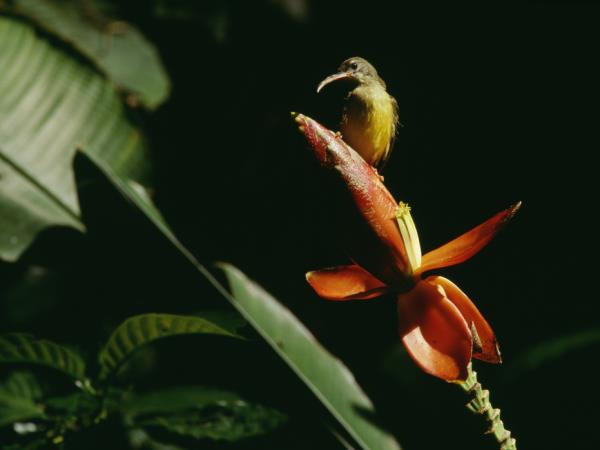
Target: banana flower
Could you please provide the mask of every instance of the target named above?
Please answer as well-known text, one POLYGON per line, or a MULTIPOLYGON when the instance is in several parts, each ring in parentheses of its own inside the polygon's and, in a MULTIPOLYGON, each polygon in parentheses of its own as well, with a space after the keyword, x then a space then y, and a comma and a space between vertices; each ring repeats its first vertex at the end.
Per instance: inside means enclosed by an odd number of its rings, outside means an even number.
POLYGON ((323 192, 341 245, 354 264, 307 272, 306 279, 320 297, 334 301, 372 299, 387 293, 396 295, 399 333, 402 341, 412 359, 425 372, 447 381, 464 381, 468 374, 468 366, 472 357, 491 363, 501 363, 501 357, 496 337, 490 325, 467 295, 451 281, 441 276, 423 276, 427 272, 461 263, 481 250, 518 210, 520 202, 501 212, 461 236, 422 256, 418 235, 407 204, 396 202, 384 185, 380 176, 349 146, 337 135, 310 118, 301 114, 292 114, 318 162, 327 187, 323 192))

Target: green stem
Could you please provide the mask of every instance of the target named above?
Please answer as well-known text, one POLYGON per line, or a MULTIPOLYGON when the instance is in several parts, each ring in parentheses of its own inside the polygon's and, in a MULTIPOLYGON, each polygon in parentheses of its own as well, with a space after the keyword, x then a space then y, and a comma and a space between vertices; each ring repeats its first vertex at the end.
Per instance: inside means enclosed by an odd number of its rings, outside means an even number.
POLYGON ((485 434, 492 434, 500 445, 500 450, 517 450, 515 439, 511 437, 511 432, 506 429, 500 417, 500 410, 493 408, 489 398, 489 391, 484 389, 478 381, 476 372, 472 370, 471 364, 468 365, 468 376, 466 380, 458 385, 470 396, 470 400, 465 407, 476 414, 483 415, 489 426, 485 434))

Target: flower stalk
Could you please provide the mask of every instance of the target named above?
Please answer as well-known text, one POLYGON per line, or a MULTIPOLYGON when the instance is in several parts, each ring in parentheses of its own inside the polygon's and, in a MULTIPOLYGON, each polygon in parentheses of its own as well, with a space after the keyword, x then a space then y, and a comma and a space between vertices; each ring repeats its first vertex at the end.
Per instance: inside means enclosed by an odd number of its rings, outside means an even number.
POLYGON ((488 389, 483 389, 481 385, 478 381, 476 372, 472 369, 472 365, 468 364, 468 374, 467 378, 464 382, 456 383, 470 396, 470 400, 466 405, 467 409, 476 414, 483 416, 489 426, 485 434, 492 434, 500 446, 500 450, 517 450, 515 439, 511 437, 511 432, 505 428, 504 424, 500 417, 500 409, 494 408, 490 401, 488 389))

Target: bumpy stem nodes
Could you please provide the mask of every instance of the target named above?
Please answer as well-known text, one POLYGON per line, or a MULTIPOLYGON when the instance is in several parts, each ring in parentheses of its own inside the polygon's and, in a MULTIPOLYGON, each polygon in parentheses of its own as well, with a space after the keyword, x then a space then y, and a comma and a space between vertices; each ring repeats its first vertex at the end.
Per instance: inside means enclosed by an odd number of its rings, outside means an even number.
POLYGON ((458 383, 461 387, 471 398, 466 407, 475 414, 482 415, 490 426, 485 434, 492 434, 500 445, 500 450, 517 450, 515 439, 511 437, 511 432, 506 429, 500 417, 500 410, 493 408, 489 398, 489 391, 483 388, 478 381, 476 372, 472 370, 471 364, 468 365, 468 377, 464 382, 458 383))

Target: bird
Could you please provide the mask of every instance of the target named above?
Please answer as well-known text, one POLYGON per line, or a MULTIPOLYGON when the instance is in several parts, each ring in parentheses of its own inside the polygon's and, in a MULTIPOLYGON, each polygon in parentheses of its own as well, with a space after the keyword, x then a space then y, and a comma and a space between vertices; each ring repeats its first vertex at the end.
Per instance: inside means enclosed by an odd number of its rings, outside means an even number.
POLYGON ((398 106, 396 100, 387 92, 385 83, 373 65, 363 58, 359 57, 351 57, 342 62, 337 71, 320 82, 317 88, 317 94, 330 83, 343 84, 349 89, 344 95, 341 117, 339 123, 341 138, 361 155, 365 161, 378 170, 382 169, 390 156, 399 123, 398 106))

